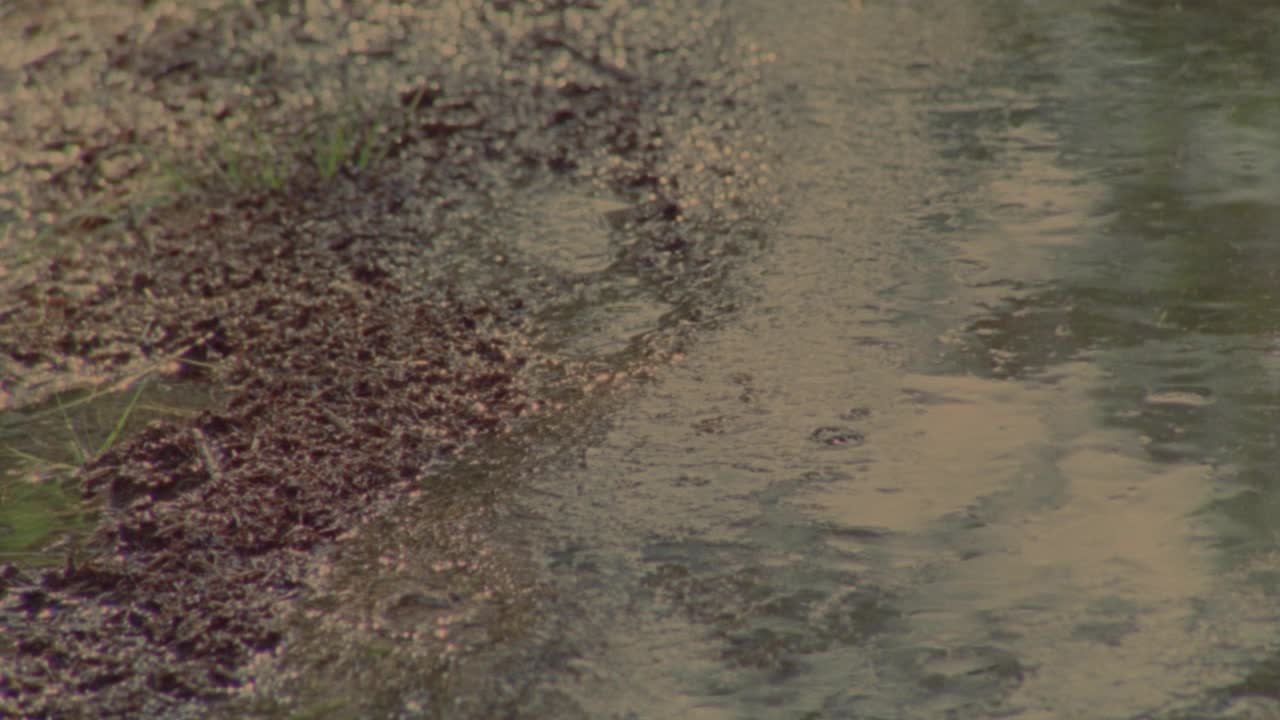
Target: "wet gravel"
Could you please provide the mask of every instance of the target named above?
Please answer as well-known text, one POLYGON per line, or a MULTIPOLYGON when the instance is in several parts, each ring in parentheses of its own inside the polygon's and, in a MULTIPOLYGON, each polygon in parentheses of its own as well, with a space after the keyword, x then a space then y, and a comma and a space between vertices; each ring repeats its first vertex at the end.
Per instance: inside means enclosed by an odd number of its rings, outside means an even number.
MULTIPOLYGON (((0 286, 0 409, 26 408, 63 389, 154 374, 175 375, 215 387, 219 400, 193 420, 158 423, 87 464, 79 474, 85 499, 101 508, 98 528, 53 571, 9 565, 0 574, 0 712, 29 717, 191 716, 233 696, 254 696, 254 676, 286 649, 300 601, 314 617, 333 613, 318 597, 330 554, 395 509, 418 502, 439 516, 432 538, 402 538, 401 551, 447 571, 437 593, 388 592, 377 610, 392 629, 411 639, 438 609, 471 607, 486 643, 528 631, 521 598, 530 586, 500 560, 478 561, 494 520, 485 496, 433 483, 437 473, 534 416, 554 411, 598 371, 539 351, 536 319, 565 285, 534 257, 479 264, 467 277, 451 271, 471 228, 523 188, 551 183, 583 187, 625 202, 626 239, 615 248, 615 264, 690 309, 727 275, 733 257, 749 250, 769 192, 765 142, 740 122, 759 57, 723 67, 727 33, 712 18, 674 3, 454 3, 417 7, 362 3, 119 3, 19 4, 0 12, 5 102, 0 107, 0 218, 4 224, 0 286)), ((431 716, 445 706, 433 698, 388 698, 370 712, 431 716)), ((429 665, 460 649, 445 632, 414 646, 429 665)), ((657 343, 642 363, 664 362, 674 345, 657 343)))

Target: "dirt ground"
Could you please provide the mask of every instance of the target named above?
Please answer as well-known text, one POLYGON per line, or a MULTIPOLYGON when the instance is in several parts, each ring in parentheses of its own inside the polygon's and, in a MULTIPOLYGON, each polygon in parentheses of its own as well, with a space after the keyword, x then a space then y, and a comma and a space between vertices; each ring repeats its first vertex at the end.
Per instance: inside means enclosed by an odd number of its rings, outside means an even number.
MULTIPOLYGON (((425 503, 441 514, 438 547, 451 546, 455 564, 477 550, 454 524, 485 515, 484 505, 432 484, 436 472, 531 419, 561 409, 596 372, 588 364, 551 356, 537 346, 539 310, 553 304, 564 281, 532 260, 496 256, 479 276, 458 276, 443 238, 479 221, 519 188, 551 181, 625 198, 628 243, 617 248, 615 263, 671 293, 689 297, 724 274, 734 225, 762 195, 768 166, 734 119, 752 79, 742 68, 707 81, 721 50, 680 4, 462 3, 442 4, 210 2, 17 3, 0 11, 0 82, 0 411, 34 406, 63 390, 160 375, 215 388, 217 400, 192 419, 155 423, 84 464, 76 478, 100 521, 54 570, 7 564, 0 573, 0 714, 28 717, 188 717, 253 689, 255 669, 281 650, 297 600, 311 592, 326 554, 406 503, 425 503)), ((517 585, 484 568, 457 582, 494 609, 482 625, 494 637, 511 632, 517 585)), ((660 365, 674 346, 663 344, 642 360, 660 365)), ((440 712, 423 700, 420 716, 440 712)))

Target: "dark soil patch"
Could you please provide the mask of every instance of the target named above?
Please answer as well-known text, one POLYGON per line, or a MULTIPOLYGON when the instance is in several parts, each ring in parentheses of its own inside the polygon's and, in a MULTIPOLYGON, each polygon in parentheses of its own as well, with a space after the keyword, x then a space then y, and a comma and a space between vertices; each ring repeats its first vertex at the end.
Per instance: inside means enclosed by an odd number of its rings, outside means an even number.
POLYGON ((181 304, 189 313, 170 315, 167 333, 189 347, 183 357, 224 358, 216 374, 229 399, 188 425, 157 425, 84 469, 85 496, 102 498, 105 518, 93 539, 60 571, 29 577, 11 567, 5 574, 7 611, 0 620, 14 648, 2 687, 21 713, 62 715, 115 708, 153 715, 169 703, 214 698, 238 681, 238 669, 255 653, 274 648, 281 605, 297 588, 309 551, 361 521, 384 494, 415 488, 435 459, 448 456, 476 434, 493 432, 525 410, 529 399, 519 378, 529 353, 498 329, 511 323, 502 310, 397 285, 379 266, 387 257, 377 246, 353 244, 340 251, 300 239, 290 242, 285 217, 269 221, 252 208, 201 230, 198 253, 182 235, 154 248, 151 287, 177 292, 194 287, 198 295, 181 304))

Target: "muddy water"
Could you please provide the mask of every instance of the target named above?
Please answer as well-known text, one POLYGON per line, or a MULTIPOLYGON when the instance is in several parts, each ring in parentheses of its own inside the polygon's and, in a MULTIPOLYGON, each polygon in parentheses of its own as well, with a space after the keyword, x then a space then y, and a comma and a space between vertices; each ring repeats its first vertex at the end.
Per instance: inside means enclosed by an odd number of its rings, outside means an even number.
MULTIPOLYGON (((739 29, 778 54, 768 78, 785 163, 784 220, 730 299, 740 309, 701 336, 684 359, 602 421, 558 463, 537 472, 520 498, 519 526, 559 602, 555 624, 571 636, 572 657, 532 681, 567 694, 589 717, 684 718, 1020 717, 1031 718, 1274 717, 1280 710, 1274 670, 1276 641, 1275 442, 1280 403, 1280 85, 1275 13, 1244 5, 1210 11, 1146 2, 838 3, 743 2, 732 7, 739 29)), ((637 292, 618 327, 666 310, 637 292)), ((595 263, 590 247, 557 249, 567 262, 595 263)))

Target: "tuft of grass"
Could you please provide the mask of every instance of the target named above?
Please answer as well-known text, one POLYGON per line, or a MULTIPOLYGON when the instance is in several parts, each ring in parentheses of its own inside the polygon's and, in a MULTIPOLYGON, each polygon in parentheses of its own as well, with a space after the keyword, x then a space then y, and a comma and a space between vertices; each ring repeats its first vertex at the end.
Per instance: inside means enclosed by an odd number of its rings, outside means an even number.
MULTIPOLYGON (((35 470, 32 474, 38 477, 54 472, 69 473, 77 471, 90 461, 112 449, 123 435, 138 406, 140 399, 148 384, 144 380, 139 382, 120 413, 116 416, 100 441, 93 442, 78 430, 71 414, 73 408, 102 398, 108 392, 104 391, 91 392, 70 402, 64 402, 62 395, 54 395, 55 410, 61 422, 61 428, 65 433, 63 439, 66 450, 65 459, 45 456, 10 445, 5 448, 6 452, 35 470)), ((38 420, 41 414, 37 413, 28 419, 31 424, 38 420)))
POLYGON ((314 144, 313 162, 321 177, 327 180, 333 178, 349 161, 355 142, 356 127, 347 118, 340 118, 319 134, 314 144))
POLYGON ((20 462, 17 468, 0 463, 0 484, 7 478, 22 474, 37 480, 55 475, 73 473, 89 462, 114 448, 132 429, 149 420, 193 417, 215 400, 216 390, 201 383, 172 384, 156 380, 165 368, 156 366, 88 391, 64 391, 53 396, 44 406, 0 414, 0 462, 7 456, 20 462))
POLYGON ((311 163, 322 179, 329 180, 344 170, 357 176, 377 168, 389 155, 397 140, 410 126, 422 98, 429 89, 424 86, 417 94, 395 111, 372 112, 354 102, 318 121, 319 130, 313 135, 311 163))
POLYGON ((126 181, 97 195, 38 230, 32 242, 17 243, 0 238, 0 249, 8 253, 0 259, 11 262, 43 258, 60 248, 82 242, 84 237, 118 234, 147 221, 154 213, 188 199, 205 202, 218 197, 251 195, 284 190, 302 174, 312 172, 325 182, 345 173, 356 177, 374 170, 386 159, 415 114, 419 97, 402 108, 374 110, 354 97, 340 102, 340 108, 317 112, 307 119, 291 118, 283 122, 262 122, 231 129, 218 124, 208 132, 206 145, 196 152, 160 149, 143 143, 124 143, 112 149, 113 153, 135 153, 143 159, 143 167, 126 181))
POLYGON ((97 449, 96 454, 100 455, 111 449, 120 438, 136 407, 146 385, 145 381, 139 383, 124 409, 118 417, 107 435, 97 449))
POLYGON ((16 447, 9 446, 4 449, 6 453, 24 463, 26 467, 33 468, 30 474, 34 477, 41 477, 56 474, 72 474, 82 467, 83 463, 74 464, 57 460, 26 451, 16 447))
POLYGON ((297 171, 295 143, 282 132, 268 132, 257 126, 242 134, 233 134, 222 129, 218 132, 207 156, 193 164, 187 171, 190 184, 233 194, 247 194, 281 189, 297 171))
POLYGON ((322 125, 313 142, 311 162, 322 179, 329 180, 345 169, 354 174, 364 173, 379 164, 389 152, 391 144, 387 137, 388 125, 380 121, 363 122, 356 110, 348 110, 337 114, 322 125))
POLYGON ((240 132, 220 130, 204 153, 184 163, 155 159, 154 165, 165 186, 183 194, 197 191, 236 195, 283 190, 306 170, 311 170, 323 181, 331 181, 340 174, 360 175, 376 168, 390 153, 400 118, 390 120, 372 119, 353 102, 350 107, 318 116, 309 123, 310 131, 302 132, 286 127, 272 128, 254 127, 240 132))
MULTIPOLYGON (((126 402, 109 423, 98 429, 99 438, 84 435, 73 415, 78 407, 114 394, 109 389, 90 392, 69 402, 56 395, 54 407, 28 415, 15 430, 29 442, 44 436, 44 453, 33 447, 23 448, 12 445, 3 448, 5 454, 18 462, 0 465, 4 472, 0 476, 0 561, 11 560, 37 565, 55 561, 58 555, 55 546, 83 532, 89 527, 92 510, 80 499, 75 475, 89 462, 110 450, 122 439, 140 406, 140 401, 149 384, 145 379, 137 382, 126 402)), ((87 412, 91 408, 83 407, 79 412, 87 412)))
POLYGON ((91 527, 93 512, 81 502, 75 489, 66 483, 53 484, 1 483, 0 488, 0 562, 16 561, 25 565, 38 566, 58 562, 61 557, 56 546, 86 532, 91 527))

